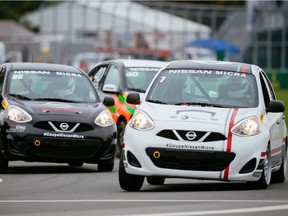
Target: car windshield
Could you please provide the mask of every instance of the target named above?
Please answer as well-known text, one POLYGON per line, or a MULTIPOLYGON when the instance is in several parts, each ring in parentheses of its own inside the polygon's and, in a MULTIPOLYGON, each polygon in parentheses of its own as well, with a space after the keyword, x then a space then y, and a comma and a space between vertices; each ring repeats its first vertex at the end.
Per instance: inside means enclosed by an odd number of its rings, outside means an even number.
POLYGON ((237 107, 245 108, 256 107, 258 104, 258 97, 255 76, 248 73, 241 73, 226 71, 203 70, 183 69, 174 69, 172 70, 165 70, 161 72, 153 84, 147 96, 146 101, 151 102, 157 101, 157 103, 177 105, 207 106, 216 107, 237 107))
POLYGON ((87 76, 79 73, 57 71, 21 70, 9 72, 7 94, 12 97, 25 100, 38 100, 57 101, 87 103, 96 103, 100 101, 95 89, 87 76))
POLYGON ((144 93, 147 89, 150 83, 156 74, 160 69, 161 68, 155 67, 128 67, 126 68, 125 69, 125 76, 127 84, 129 90, 131 90, 144 93))

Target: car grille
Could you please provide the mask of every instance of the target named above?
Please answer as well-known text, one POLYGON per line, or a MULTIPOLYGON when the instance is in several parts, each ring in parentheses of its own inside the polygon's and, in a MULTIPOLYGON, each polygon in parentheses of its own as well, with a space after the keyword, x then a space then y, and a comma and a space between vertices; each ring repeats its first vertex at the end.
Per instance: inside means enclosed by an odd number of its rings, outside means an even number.
POLYGON ((205 171, 223 171, 232 161, 235 157, 235 153, 231 152, 208 151, 194 150, 180 150, 161 148, 147 148, 146 153, 150 158, 155 166, 162 168, 182 170, 205 171))
POLYGON ((169 139, 176 140, 181 140, 181 139, 186 141, 195 141, 208 142, 225 140, 227 139, 223 134, 216 132, 198 131, 180 130, 162 130, 156 135, 158 136, 169 139), (196 135, 194 139, 191 139, 193 140, 187 138, 187 133, 190 133, 188 132, 192 132, 196 135), (182 138, 180 139, 178 138, 182 138))
MULTIPOLYGON (((77 127, 76 125, 79 123, 67 122, 68 125, 70 129, 76 127, 74 131, 72 132, 82 132, 89 131, 93 130, 93 127, 90 125, 86 123, 80 123, 77 127)), ((48 121, 41 121, 34 124, 35 129, 36 128, 37 128, 49 131, 55 131, 55 130, 48 121)), ((53 122, 55 121, 51 122, 59 131, 62 131, 60 127, 60 124, 64 122, 53 122)))
POLYGON ((41 145, 37 146, 33 145, 34 141, 38 138, 34 137, 32 138, 28 137, 27 136, 26 142, 29 143, 29 150, 27 150, 29 154, 37 156, 52 157, 76 158, 89 158, 96 154, 98 149, 101 145, 101 142, 96 139, 91 140, 83 139, 68 139, 70 140, 64 139, 48 138, 42 139, 44 138, 40 138, 37 140, 41 140, 41 145))

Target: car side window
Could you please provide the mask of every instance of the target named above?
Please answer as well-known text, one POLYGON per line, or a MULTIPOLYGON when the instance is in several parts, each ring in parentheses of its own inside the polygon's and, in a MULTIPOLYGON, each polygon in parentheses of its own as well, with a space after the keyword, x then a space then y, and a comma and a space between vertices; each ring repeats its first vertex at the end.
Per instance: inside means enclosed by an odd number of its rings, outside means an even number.
POLYGON ((103 66, 102 66, 98 68, 94 71, 93 75, 90 76, 90 78, 92 81, 95 87, 98 89, 99 85, 100 85, 100 81, 101 81, 105 71, 106 71, 107 67, 107 65, 103 66))
POLYGON ((120 74, 116 66, 112 65, 108 70, 107 74, 104 81, 104 85, 102 86, 108 85, 106 84, 111 84, 115 85, 115 86, 118 90, 120 87, 120 74))
POLYGON ((262 90, 265 104, 265 107, 268 108, 270 103, 271 98, 272 99, 275 99, 275 96, 273 91, 270 87, 269 89, 269 80, 267 80, 265 76, 264 76, 262 72, 260 72, 260 78, 262 90))
POLYGON ((262 74, 265 81, 266 82, 269 93, 270 96, 272 100, 276 100, 276 96, 271 83, 269 79, 265 73, 263 72, 260 73, 262 74))

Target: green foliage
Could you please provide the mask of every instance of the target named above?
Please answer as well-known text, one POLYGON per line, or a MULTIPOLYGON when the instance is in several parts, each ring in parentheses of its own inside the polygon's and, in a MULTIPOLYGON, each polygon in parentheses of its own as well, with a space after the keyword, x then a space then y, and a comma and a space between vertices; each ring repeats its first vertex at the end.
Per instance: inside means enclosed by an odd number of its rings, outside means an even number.
POLYGON ((30 11, 32 11, 38 8, 44 1, 0 1, 0 9, 1 7, 0 19, 12 19, 18 22, 22 15, 30 11))

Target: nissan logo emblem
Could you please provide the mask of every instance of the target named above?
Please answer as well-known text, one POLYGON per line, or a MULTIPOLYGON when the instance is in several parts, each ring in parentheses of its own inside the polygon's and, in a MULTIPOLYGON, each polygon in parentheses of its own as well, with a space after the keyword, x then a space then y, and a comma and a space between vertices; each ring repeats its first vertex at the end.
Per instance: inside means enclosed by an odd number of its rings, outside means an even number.
POLYGON ((70 126, 66 123, 62 123, 61 122, 60 127, 63 131, 66 131, 69 127, 70 126))
POLYGON ((185 136, 186 136, 187 139, 192 141, 193 140, 197 137, 197 135, 194 131, 191 131, 187 132, 185 136))

